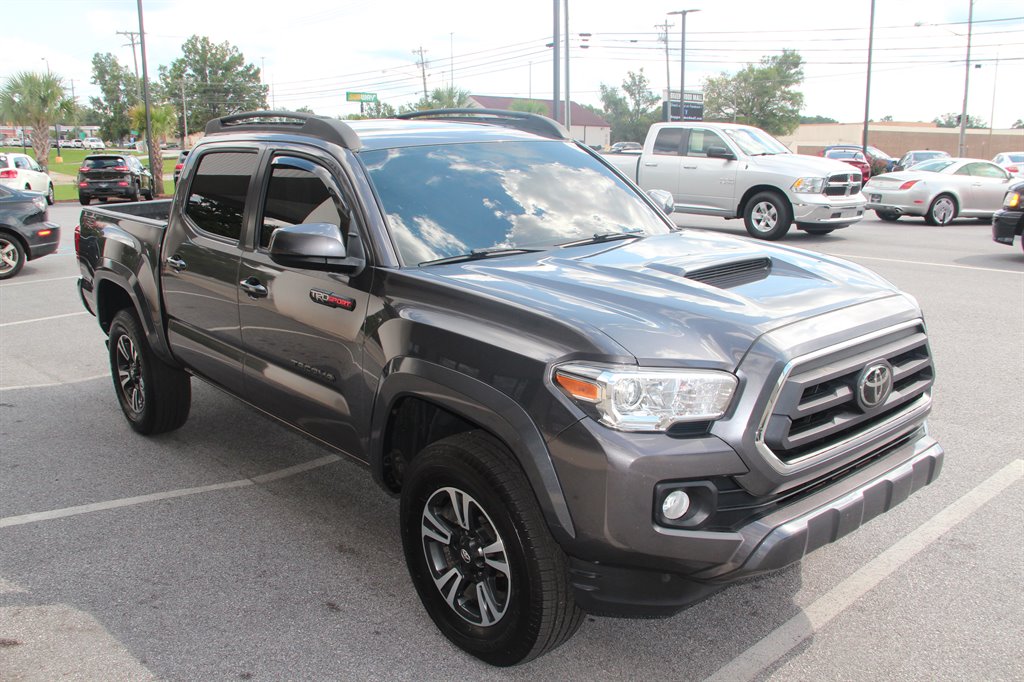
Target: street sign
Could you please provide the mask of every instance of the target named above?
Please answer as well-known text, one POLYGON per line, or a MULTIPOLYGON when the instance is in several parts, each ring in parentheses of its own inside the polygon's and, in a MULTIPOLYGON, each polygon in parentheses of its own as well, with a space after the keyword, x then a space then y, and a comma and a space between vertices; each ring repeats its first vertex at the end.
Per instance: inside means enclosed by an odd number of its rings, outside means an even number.
POLYGON ((356 92, 346 92, 346 101, 353 102, 377 102, 377 97, 376 93, 356 92))

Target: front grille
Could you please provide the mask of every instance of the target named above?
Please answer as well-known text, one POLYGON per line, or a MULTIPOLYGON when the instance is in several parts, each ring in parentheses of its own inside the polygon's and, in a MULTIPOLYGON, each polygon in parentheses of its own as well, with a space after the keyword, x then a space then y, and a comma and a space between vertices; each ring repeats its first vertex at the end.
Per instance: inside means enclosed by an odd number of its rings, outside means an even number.
POLYGON ((686 273, 687 278, 720 288, 725 289, 761 280, 767 277, 771 271, 771 260, 767 258, 760 258, 717 265, 686 273))
POLYGON ((830 176, 827 180, 824 191, 824 194, 828 196, 850 196, 860 192, 862 183, 862 178, 860 173, 850 173, 846 174, 835 174, 830 176))
POLYGON ((858 343, 799 359, 792 364, 759 432, 759 439, 782 463, 791 464, 832 448, 882 425, 915 408, 930 392, 935 375, 923 323, 897 327, 858 343), (858 378, 864 368, 880 360, 887 361, 893 368, 893 388, 887 399, 874 409, 863 409, 856 399, 858 378))

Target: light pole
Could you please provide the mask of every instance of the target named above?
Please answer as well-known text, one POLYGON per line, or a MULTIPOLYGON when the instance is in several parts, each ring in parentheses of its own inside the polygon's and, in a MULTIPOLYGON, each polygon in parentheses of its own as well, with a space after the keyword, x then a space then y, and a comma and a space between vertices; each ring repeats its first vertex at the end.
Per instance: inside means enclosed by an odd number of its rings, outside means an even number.
POLYGON ((864 120, 862 138, 862 151, 870 166, 870 162, 871 158, 868 154, 869 112, 871 81, 872 58, 873 50, 873 36, 875 13, 875 0, 871 0, 870 11, 869 38, 867 62, 866 90, 864 120))
POLYGON ((970 63, 970 57, 972 37, 973 17, 973 8, 974 0, 970 0, 969 7, 968 32, 967 37, 967 48, 965 62, 965 70, 964 93, 959 134, 959 150, 958 155, 962 157, 966 156, 966 135, 968 95, 969 78, 971 66, 970 63))
MULTIPOLYGON (((686 14, 701 11, 698 9, 688 9, 677 11, 669 12, 668 15, 680 15, 681 19, 681 57, 680 80, 680 101, 679 120, 682 121, 684 117, 685 83, 685 52, 686 30, 686 14)), ((671 102, 670 104, 669 118, 671 119, 671 102)))

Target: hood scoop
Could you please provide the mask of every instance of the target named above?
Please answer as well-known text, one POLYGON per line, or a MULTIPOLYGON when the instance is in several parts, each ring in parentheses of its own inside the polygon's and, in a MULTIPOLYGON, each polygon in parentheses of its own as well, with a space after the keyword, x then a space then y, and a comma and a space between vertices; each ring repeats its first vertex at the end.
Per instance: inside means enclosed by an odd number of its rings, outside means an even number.
POLYGON ((770 258, 757 258, 740 260, 717 264, 688 271, 680 267, 662 263, 650 264, 650 268, 699 282, 722 289, 727 289, 740 286, 765 279, 771 274, 772 262, 770 258))

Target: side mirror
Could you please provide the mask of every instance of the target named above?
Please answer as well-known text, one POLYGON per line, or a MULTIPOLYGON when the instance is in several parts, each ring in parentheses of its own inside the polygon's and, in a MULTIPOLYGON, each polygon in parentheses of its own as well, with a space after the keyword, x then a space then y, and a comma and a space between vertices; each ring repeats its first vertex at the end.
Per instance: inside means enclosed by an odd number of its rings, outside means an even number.
POLYGON ((707 158, 717 158, 729 160, 735 160, 736 158, 735 154, 723 146, 709 146, 706 151, 707 158))
POLYGON ((674 199, 672 194, 665 190, 654 189, 647 192, 648 195, 663 212, 667 215, 671 214, 674 210, 674 199))
POLYGON ((280 228, 273 232, 269 245, 270 257, 277 264, 296 268, 336 272, 354 276, 360 273, 365 266, 365 259, 361 257, 361 247, 355 234, 350 236, 356 255, 350 257, 339 228, 331 223, 308 223, 280 228))

